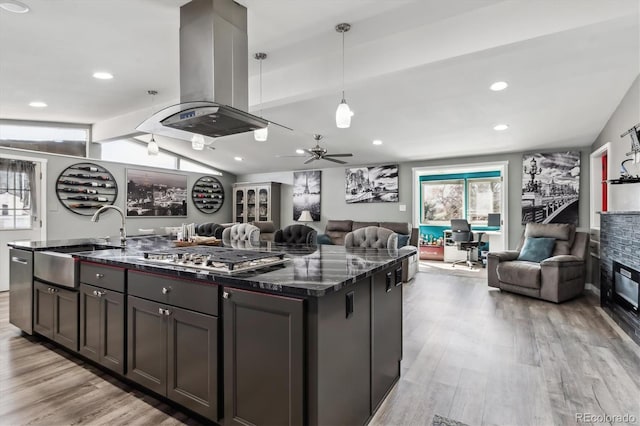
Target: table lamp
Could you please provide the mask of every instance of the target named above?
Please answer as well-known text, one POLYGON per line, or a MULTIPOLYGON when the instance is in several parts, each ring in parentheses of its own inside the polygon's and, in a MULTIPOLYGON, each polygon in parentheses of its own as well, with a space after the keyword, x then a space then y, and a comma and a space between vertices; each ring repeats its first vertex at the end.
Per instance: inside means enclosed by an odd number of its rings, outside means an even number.
POLYGON ((314 221, 309 210, 303 210, 300 215, 297 221, 300 222, 312 222, 314 221))

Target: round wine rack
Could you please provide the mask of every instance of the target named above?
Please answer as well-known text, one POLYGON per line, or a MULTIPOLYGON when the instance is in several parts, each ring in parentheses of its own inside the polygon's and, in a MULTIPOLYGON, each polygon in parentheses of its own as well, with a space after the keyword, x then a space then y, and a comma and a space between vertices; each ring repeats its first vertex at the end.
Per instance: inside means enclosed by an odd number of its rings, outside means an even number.
POLYGON ((117 196, 118 190, 116 181, 112 174, 102 166, 92 163, 77 163, 66 168, 59 176, 56 183, 56 193, 58 198, 64 207, 76 214, 88 216, 92 215, 101 207, 107 205, 113 205, 117 196))
POLYGON ((209 214, 217 212, 221 207, 224 201, 224 190, 220 181, 216 178, 212 176, 203 176, 196 181, 192 190, 192 200, 196 208, 201 212, 209 214))

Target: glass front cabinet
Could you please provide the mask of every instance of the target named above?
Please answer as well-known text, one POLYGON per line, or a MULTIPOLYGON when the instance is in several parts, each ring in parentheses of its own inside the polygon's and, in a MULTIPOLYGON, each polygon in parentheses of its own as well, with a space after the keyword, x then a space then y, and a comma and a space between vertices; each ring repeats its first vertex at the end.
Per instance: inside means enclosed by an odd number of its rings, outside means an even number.
POLYGON ((273 221, 276 227, 279 228, 280 210, 280 183, 274 182, 262 182, 260 183, 235 183, 233 191, 234 221, 238 223, 248 223, 256 221, 273 221))

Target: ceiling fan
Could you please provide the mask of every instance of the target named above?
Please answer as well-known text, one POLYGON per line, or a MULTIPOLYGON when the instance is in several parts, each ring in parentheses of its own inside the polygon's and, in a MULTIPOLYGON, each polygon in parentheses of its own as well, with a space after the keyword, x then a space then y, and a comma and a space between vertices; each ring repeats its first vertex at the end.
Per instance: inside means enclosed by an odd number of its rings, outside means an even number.
MULTIPOLYGON (((308 149, 303 150, 310 155, 304 163, 307 164, 313 161, 322 159, 340 164, 347 164, 347 162, 333 158, 334 157, 351 157, 354 155, 351 153, 335 154, 328 154, 327 149, 319 146, 319 142, 322 140, 323 136, 319 134, 314 134, 313 137, 316 142, 316 146, 308 149)), ((299 157, 297 156, 278 156, 281 157, 299 157)))

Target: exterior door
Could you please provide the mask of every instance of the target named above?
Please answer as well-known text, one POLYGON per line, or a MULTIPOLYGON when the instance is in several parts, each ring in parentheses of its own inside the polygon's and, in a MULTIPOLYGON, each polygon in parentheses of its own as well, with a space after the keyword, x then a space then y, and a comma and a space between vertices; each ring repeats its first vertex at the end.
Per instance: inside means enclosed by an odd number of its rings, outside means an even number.
POLYGON ((38 214, 32 213, 30 222, 25 215, 18 215, 17 224, 14 217, 15 209, 24 206, 23 201, 15 197, 9 187, 16 185, 11 182, 6 182, 6 172, 4 178, 0 178, 0 291, 9 290, 9 251, 8 242, 26 240, 35 241, 46 240, 46 195, 42 188, 46 188, 46 160, 28 157, 16 156, 3 154, 2 157, 24 161, 33 161, 36 165, 35 175, 38 179, 31 185, 32 197, 37 200, 37 208, 38 214))

